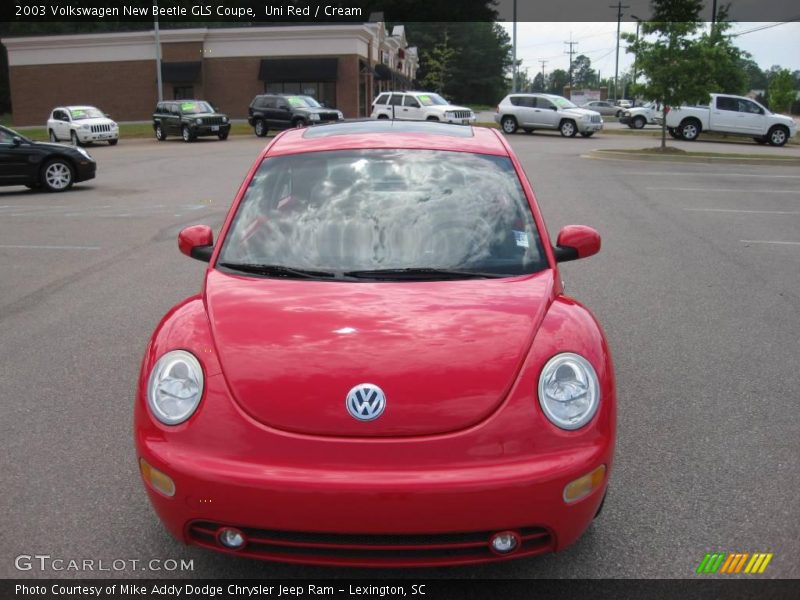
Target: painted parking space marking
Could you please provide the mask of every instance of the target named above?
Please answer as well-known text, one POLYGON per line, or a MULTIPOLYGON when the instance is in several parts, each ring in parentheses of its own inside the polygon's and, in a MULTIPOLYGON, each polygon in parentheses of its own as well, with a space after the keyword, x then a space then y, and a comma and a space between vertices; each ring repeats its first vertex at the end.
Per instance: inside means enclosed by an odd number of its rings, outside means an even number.
POLYGON ((683 211, 696 212, 727 213, 755 214, 778 215, 800 215, 800 211, 784 211, 762 210, 752 210, 730 209, 704 208, 684 208, 683 211))
POLYGON ((696 175, 706 177, 731 177, 754 178, 781 179, 800 179, 800 175, 764 174, 734 173, 709 173, 705 171, 691 171, 687 172, 634 172, 626 173, 626 177, 634 175, 643 176, 692 176, 696 175))
POLYGON ((794 241, 780 241, 758 240, 740 240, 741 243, 756 244, 763 244, 786 245, 795 245, 800 246, 800 242, 794 241))
POLYGON ((33 249, 56 250, 85 250, 89 251, 100 250, 100 246, 87 246, 53 245, 0 245, 0 249, 33 249))
POLYGON ((736 193, 759 194, 785 194, 800 195, 800 190, 776 190, 760 189, 756 190, 744 189, 729 189, 707 188, 688 188, 666 187, 646 187, 645 189, 649 191, 670 191, 716 193, 736 193))

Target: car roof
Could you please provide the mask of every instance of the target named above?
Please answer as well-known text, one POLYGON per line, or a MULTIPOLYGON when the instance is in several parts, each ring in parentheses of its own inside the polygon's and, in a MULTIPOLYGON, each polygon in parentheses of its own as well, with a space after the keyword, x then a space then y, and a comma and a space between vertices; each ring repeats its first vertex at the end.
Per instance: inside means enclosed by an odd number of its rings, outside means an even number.
POLYGON ((63 109, 70 110, 92 109, 96 109, 96 107, 95 106, 87 105, 69 105, 71 106, 58 107, 53 110, 63 109))
POLYGON ((509 152, 496 129, 420 121, 365 120, 315 126, 311 128, 290 129, 279 135, 265 151, 265 155, 273 156, 309 152, 354 149, 392 148, 403 149, 422 149, 466 152, 506 156, 509 152))

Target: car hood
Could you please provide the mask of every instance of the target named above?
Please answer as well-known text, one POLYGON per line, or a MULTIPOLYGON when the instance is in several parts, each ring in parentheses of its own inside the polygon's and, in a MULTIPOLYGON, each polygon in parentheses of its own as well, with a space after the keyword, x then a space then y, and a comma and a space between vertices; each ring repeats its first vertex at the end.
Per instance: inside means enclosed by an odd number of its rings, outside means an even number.
POLYGON ((599 112, 590 109, 580 108, 568 108, 560 111, 561 113, 577 117, 588 116, 600 116, 599 112))
MULTIPOLYGON (((205 301, 221 366, 234 400, 252 418, 268 426, 302 434, 357 437, 429 435, 464 429, 481 421, 498 408, 511 389, 552 298, 553 276, 550 270, 522 278, 413 282, 331 282, 258 278, 227 274, 211 269, 206 278, 205 301), (379 386, 387 396, 384 414, 372 421, 356 421, 345 408, 348 391, 364 382, 379 386)), ((532 411, 535 394, 531 389, 532 411)))
POLYGON ((443 113, 454 111, 466 111, 473 112, 470 108, 460 106, 450 105, 434 105, 426 107, 422 107, 428 110, 434 109, 436 111, 443 113))
POLYGON ((55 149, 65 152, 75 154, 82 154, 73 146, 69 144, 63 143, 42 142, 34 141, 30 141, 31 145, 42 148, 55 149))
POLYGON ((294 109, 299 113, 315 114, 338 113, 338 109, 334 108, 316 107, 307 107, 294 109))
POLYGON ((77 120, 73 122, 76 126, 87 125, 115 125, 115 122, 111 119, 103 117, 97 118, 92 118, 77 120))

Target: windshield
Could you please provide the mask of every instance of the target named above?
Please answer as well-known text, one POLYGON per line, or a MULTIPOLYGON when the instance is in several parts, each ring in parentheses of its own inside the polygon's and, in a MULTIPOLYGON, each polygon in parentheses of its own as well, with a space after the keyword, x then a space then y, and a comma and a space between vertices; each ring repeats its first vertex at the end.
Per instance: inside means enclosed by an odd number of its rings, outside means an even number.
POLYGON ((308 96, 302 96, 301 98, 306 102, 309 107, 320 107, 323 106, 312 97, 308 96))
POLYGON ((105 116, 101 111, 95 108, 91 107, 84 107, 82 108, 75 108, 69 110, 72 120, 80 120, 94 118, 104 118, 105 116))
POLYGON ((211 105, 203 101, 195 102, 197 101, 189 101, 185 102, 180 102, 180 109, 182 114, 194 114, 211 113, 215 112, 211 105))
POLYGON ((578 108, 575 104, 565 98, 556 96, 550 96, 549 99, 559 108, 565 109, 572 108, 578 108))
POLYGON ((457 152, 382 149, 372 150, 317 152, 264 159, 249 185, 221 249, 218 265, 269 265, 304 271, 342 273, 379 270, 445 270, 502 275, 518 275, 536 272, 547 266, 530 208, 509 158, 457 152))
POLYGON ((318 104, 310 98, 306 96, 287 96, 286 100, 290 107, 295 108, 307 108, 311 107, 318 106, 318 104))
POLYGON ((423 106, 442 105, 448 105, 449 103, 443 98, 437 94, 433 93, 427 93, 425 94, 420 94, 416 96, 418 100, 423 106))

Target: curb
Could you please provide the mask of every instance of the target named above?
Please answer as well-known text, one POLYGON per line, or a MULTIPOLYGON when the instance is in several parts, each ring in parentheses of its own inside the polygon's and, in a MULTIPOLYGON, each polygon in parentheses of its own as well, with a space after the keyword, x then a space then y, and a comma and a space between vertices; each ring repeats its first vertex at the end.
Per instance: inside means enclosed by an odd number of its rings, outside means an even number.
POLYGON ((800 158, 767 157, 761 158, 749 158, 733 156, 728 157, 724 156, 663 155, 621 152, 617 150, 605 150, 599 149, 587 154, 582 154, 581 157, 598 160, 626 160, 637 161, 668 162, 718 164, 770 165, 771 166, 791 166, 796 167, 800 166, 800 158))

